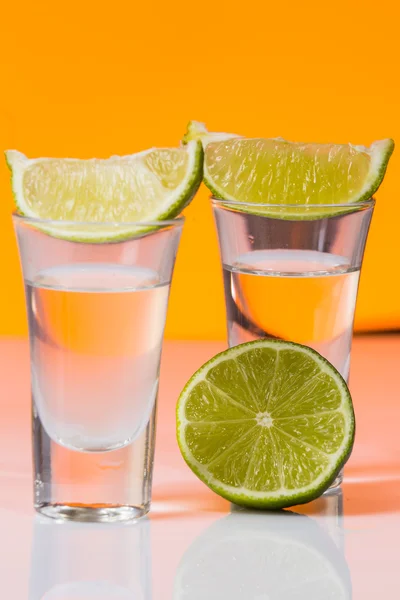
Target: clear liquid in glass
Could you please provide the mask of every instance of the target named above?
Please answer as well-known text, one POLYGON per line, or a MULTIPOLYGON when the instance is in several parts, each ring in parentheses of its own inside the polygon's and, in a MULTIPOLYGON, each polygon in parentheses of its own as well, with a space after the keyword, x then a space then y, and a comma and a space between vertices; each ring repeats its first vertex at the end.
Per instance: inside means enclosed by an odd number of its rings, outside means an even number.
POLYGON ((33 281, 26 281, 26 293, 31 336, 31 366, 34 412, 51 440, 69 449, 86 452, 102 452, 125 447, 136 439, 147 425, 155 402, 158 386, 160 354, 169 292, 169 282, 162 282, 152 269, 117 265, 84 263, 49 268, 40 272, 33 281))
POLYGON ((228 339, 231 346, 261 338, 275 338, 300 343, 314 348, 335 366, 346 380, 349 373, 353 320, 360 270, 351 267, 344 257, 328 253, 309 250, 283 250, 259 250, 238 256, 232 264, 223 264, 228 328, 228 339))

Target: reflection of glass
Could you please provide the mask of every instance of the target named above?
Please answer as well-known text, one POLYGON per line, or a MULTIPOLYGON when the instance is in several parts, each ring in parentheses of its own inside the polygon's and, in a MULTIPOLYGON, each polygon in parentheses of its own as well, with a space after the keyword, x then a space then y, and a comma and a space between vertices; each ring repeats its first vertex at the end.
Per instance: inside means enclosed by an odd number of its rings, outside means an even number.
POLYGON ((332 539, 339 548, 344 548, 343 517, 343 493, 340 487, 331 488, 331 489, 322 496, 312 502, 299 506, 294 507, 294 512, 317 517, 323 517, 318 519, 320 526, 328 532, 332 539))
POLYGON ((316 519, 290 512, 262 513, 242 511, 233 513, 215 523, 196 539, 186 552, 177 571, 174 600, 273 600, 326 600, 330 598, 337 600, 350 600, 352 596, 350 575, 344 555, 322 528, 316 519))
MULTIPOLYGON (((122 520, 143 515, 149 510, 154 450, 156 401, 158 388, 161 349, 171 278, 183 223, 181 219, 150 224, 131 225, 133 238, 113 243, 80 243, 57 238, 46 231, 55 227, 54 223, 15 216, 14 220, 24 275, 30 337, 35 483, 35 508, 49 516, 92 521, 122 520)), ((91 224, 80 224, 88 236, 126 235, 127 224, 91 224)), ((63 236, 77 235, 77 224, 62 222, 63 236)))
POLYGON ((131 524, 100 525, 56 522, 37 517, 34 524, 31 573, 28 600, 151 600, 151 566, 150 521, 146 518, 131 524))

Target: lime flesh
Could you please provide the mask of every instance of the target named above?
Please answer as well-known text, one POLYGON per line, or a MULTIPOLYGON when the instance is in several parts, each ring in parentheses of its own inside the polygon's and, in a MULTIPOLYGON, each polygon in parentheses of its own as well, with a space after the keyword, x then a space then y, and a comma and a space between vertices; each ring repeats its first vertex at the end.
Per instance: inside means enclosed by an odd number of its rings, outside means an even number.
POLYGON ((352 403, 346 383, 332 365, 310 348, 287 342, 272 340, 260 340, 231 348, 213 358, 196 372, 181 393, 177 408, 177 438, 183 457, 195 474, 214 491, 236 504, 261 508, 280 508, 306 502, 319 496, 329 487, 350 455, 354 441, 355 425, 352 403))

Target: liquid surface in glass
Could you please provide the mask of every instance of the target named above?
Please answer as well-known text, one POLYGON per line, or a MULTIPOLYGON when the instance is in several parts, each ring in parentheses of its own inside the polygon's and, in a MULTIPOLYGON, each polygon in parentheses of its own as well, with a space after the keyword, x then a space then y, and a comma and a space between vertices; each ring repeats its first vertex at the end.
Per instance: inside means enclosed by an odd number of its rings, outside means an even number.
POLYGON ((158 386, 160 354, 169 292, 169 282, 162 282, 155 271, 145 268, 104 264, 83 264, 50 268, 40 272, 33 281, 25 281, 31 336, 31 371, 34 407, 49 437, 60 444, 72 449, 86 451, 104 451, 122 447, 137 438, 148 422, 155 400, 158 386))

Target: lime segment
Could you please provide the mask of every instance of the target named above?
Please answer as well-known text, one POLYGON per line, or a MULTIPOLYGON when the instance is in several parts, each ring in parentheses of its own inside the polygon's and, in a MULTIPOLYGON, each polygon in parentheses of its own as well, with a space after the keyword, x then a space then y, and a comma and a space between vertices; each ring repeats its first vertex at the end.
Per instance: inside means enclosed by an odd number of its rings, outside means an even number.
POLYGON ((212 489, 222 496, 240 505, 262 508, 278 508, 303 503, 317 497, 329 487, 349 456, 354 442, 355 421, 351 398, 345 382, 332 365, 310 348, 292 343, 273 340, 260 340, 231 348, 213 358, 195 373, 182 392, 177 405, 177 438, 183 457, 195 474, 212 489))
POLYGON ((346 144, 324 144, 291 142, 280 139, 250 139, 223 133, 209 133, 202 124, 191 122, 184 140, 201 139, 205 148, 204 169, 204 182, 214 195, 223 200, 241 202, 247 205, 243 210, 284 217, 296 216, 301 219, 301 214, 295 207, 307 205, 314 207, 307 212, 311 217, 322 216, 329 212, 326 208, 317 209, 315 205, 339 205, 369 200, 378 189, 386 172, 387 165, 394 148, 394 140, 388 139, 375 142, 369 147, 346 144), (258 204, 275 205, 276 209, 269 207, 251 207, 258 204), (278 209, 282 204, 286 206, 285 212, 278 209), (295 205, 292 211, 285 205, 295 205))
MULTIPOLYGON (((29 159, 21 153, 13 150, 6 151, 6 159, 12 173, 12 187, 18 212, 24 216, 61 222, 97 223, 135 223, 159 221, 172 218, 178 215, 194 196, 202 180, 203 154, 201 141, 193 141, 181 148, 152 149, 128 156, 115 156, 108 159, 92 159, 88 160, 47 158, 29 159)), ((86 237, 93 239, 116 235, 108 228, 86 230, 86 237)), ((65 235, 75 237, 70 227, 65 235)), ((85 234, 79 227, 79 237, 85 234)))

